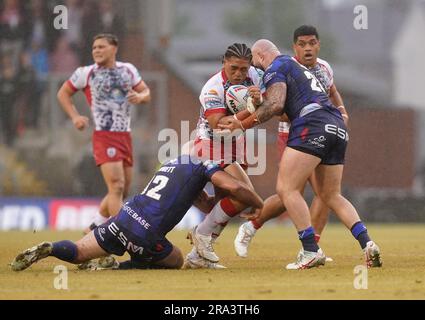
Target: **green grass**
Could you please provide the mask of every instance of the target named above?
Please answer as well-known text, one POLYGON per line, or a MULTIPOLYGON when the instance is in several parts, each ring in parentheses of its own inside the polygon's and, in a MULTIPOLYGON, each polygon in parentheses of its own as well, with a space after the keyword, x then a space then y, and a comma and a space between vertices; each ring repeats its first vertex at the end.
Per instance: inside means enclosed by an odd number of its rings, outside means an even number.
MULTIPOLYGON (((81 233, 49 232, 28 233, 14 232, 0 232, 0 299, 147 299, 151 300, 164 299, 261 299, 425 299, 425 225, 368 225, 371 236, 381 247, 384 266, 379 269, 368 269, 368 290, 356 290, 353 285, 354 277, 354 267, 363 263, 362 253, 358 244, 346 229, 339 225, 329 225, 322 236, 321 245, 323 250, 335 260, 322 268, 298 271, 285 271, 284 266, 294 260, 300 245, 293 226, 277 225, 266 226, 258 232, 247 258, 243 259, 236 256, 233 249, 233 240, 237 230, 236 226, 229 225, 215 247, 221 263, 229 268, 224 270, 142 270, 120 271, 79 271, 76 267, 53 258, 48 258, 19 273, 11 271, 8 265, 20 251, 46 240, 51 241, 67 239, 77 240, 81 233), (52 271, 56 265, 64 265, 68 267, 68 290, 54 290, 54 280, 58 275, 52 271)), ((186 232, 172 231, 168 238, 186 254, 191 248, 185 237, 186 232)))

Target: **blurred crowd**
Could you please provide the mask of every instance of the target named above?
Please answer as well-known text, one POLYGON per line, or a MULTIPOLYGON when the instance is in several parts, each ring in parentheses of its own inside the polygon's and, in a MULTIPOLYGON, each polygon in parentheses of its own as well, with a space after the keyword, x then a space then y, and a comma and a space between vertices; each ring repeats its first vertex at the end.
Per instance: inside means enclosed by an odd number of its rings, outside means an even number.
POLYGON ((95 34, 107 32, 116 34, 121 39, 125 30, 124 22, 117 10, 118 1, 106 0, 0 0, 0 143, 12 146, 16 137, 29 128, 37 129, 39 125, 39 118, 49 75, 58 74, 69 76, 79 65, 88 65, 92 63, 91 54, 92 39, 95 34), (54 25, 54 6, 64 4, 68 10, 68 30, 55 30, 54 25))

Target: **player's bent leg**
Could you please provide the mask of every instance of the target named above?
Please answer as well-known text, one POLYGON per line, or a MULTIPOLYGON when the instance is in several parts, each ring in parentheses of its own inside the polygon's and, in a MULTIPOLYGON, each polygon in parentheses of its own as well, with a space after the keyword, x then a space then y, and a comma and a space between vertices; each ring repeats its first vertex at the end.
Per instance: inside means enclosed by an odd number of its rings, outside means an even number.
POLYGON ((306 202, 303 197, 302 192, 306 182, 311 175, 316 166, 320 163, 321 159, 315 156, 287 147, 282 157, 278 175, 277 188, 277 193, 284 204, 290 217, 298 231, 311 227, 311 223, 310 212, 306 202))
POLYGON ((131 186, 133 174, 133 168, 129 166, 124 166, 124 175, 125 183, 124 181, 123 199, 124 199, 128 197, 130 188, 131 186))
POLYGON ((343 170, 343 165, 320 165, 316 170, 316 175, 319 189, 318 191, 320 197, 327 206, 332 209, 347 228, 351 228, 353 224, 360 220, 357 211, 351 203, 341 195, 341 186, 343 170))
POLYGON ((120 262, 118 266, 113 268, 114 269, 122 270, 139 269, 144 269, 142 270, 151 269, 181 269, 183 265, 184 260, 181 252, 179 248, 178 248, 173 245, 169 254, 164 258, 154 262, 150 262, 146 260, 141 260, 136 257, 132 256, 131 260, 120 262))
POLYGON ((311 220, 313 228, 315 229, 317 240, 319 240, 322 233, 328 221, 328 219, 330 211, 329 207, 322 201, 320 197, 316 196, 315 196, 310 206, 311 220))
POLYGON ((316 170, 315 170, 309 180, 311 186, 316 196, 314 197, 310 207, 310 212, 311 216, 312 224, 316 232, 316 239, 320 241, 320 237, 327 223, 329 217, 330 209, 319 196, 319 188, 316 175, 316 170))
POLYGON ((106 184, 108 189, 107 200, 107 211, 110 216, 115 216, 119 211, 122 205, 124 191, 125 189, 125 177, 124 170, 123 161, 119 161, 117 162, 111 162, 102 164, 100 168, 106 184))
POLYGON ((295 226, 298 232, 303 248, 297 258, 296 262, 287 265, 287 269, 305 269, 319 266, 325 264, 325 257, 314 238, 314 230, 311 224, 310 212, 306 202, 303 197, 302 192, 307 181, 311 174, 322 160, 318 157, 287 147, 284 152, 280 165, 277 186, 277 192, 284 203, 289 215, 295 226))
POLYGON ((77 246, 77 254, 76 258, 73 263, 80 263, 88 261, 97 258, 106 256, 109 254, 105 250, 100 247, 94 235, 94 232, 92 231, 74 244, 77 246))
POLYGON ((177 247, 173 245, 173 248, 170 254, 165 258, 154 263, 155 266, 158 266, 163 268, 172 269, 178 269, 182 268, 184 261, 184 259, 181 250, 177 247))
POLYGON ((71 241, 61 241, 53 243, 49 242, 44 242, 26 250, 17 256, 11 264, 12 270, 16 271, 20 271, 24 270, 33 264, 47 257, 51 256, 70 263, 76 264, 87 261, 91 259, 101 257, 107 254, 98 244, 92 232, 91 232, 75 243, 71 241))
POLYGON ((239 163, 235 162, 225 168, 224 170, 231 175, 236 179, 243 182, 248 185, 251 189, 254 189, 253 185, 248 175, 247 174, 240 165, 239 163))
POLYGON ((317 175, 320 191, 320 196, 335 213, 351 232, 354 237, 359 243, 365 255, 366 263, 368 267, 378 267, 382 266, 382 261, 380 255, 380 249, 369 237, 367 229, 360 219, 356 210, 350 202, 341 195, 340 190, 342 177, 343 165, 330 166, 328 165, 322 165, 317 168, 317 175))
MULTIPOLYGON (((320 197, 315 196, 310 206, 310 210, 312 226, 315 231, 315 240, 319 243, 322 233, 328 221, 330 210, 328 206, 322 201, 320 197)), ((326 262, 331 262, 334 260, 330 257, 326 255, 326 262)))

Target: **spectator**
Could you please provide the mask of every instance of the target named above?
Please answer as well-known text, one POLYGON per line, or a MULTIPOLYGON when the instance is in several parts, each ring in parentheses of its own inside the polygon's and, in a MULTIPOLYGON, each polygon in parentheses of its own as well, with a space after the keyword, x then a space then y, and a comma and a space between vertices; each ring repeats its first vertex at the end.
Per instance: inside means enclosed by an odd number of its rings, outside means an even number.
POLYGON ((17 59, 12 62, 17 63, 18 58, 29 33, 29 28, 24 15, 21 2, 18 0, 5 0, 0 12, 0 46, 2 51, 12 51, 12 58, 17 59))
POLYGON ((79 0, 66 0, 65 5, 68 9, 68 20, 69 28, 66 30, 64 30, 64 34, 71 47, 76 53, 78 55, 80 55, 82 47, 82 33, 83 35, 82 27, 82 23, 83 11, 79 0))
POLYGON ((7 52, 1 56, 0 73, 0 107, 1 121, 0 125, 2 129, 2 134, 3 142, 9 146, 12 146, 16 135, 16 112, 15 107, 19 91, 19 74, 16 66, 13 62, 13 52, 7 52))
POLYGON ((101 30, 99 14, 99 9, 98 2, 93 0, 85 0, 83 8, 82 28, 84 31, 83 36, 83 47, 81 57, 81 65, 88 65, 92 63, 92 40, 96 34, 103 32, 101 30))
POLYGON ((41 109, 41 104, 44 92, 46 88, 49 68, 48 55, 47 48, 43 47, 40 43, 34 41, 31 46, 31 48, 28 52, 30 63, 29 65, 22 64, 22 68, 28 71, 26 78, 27 80, 24 85, 24 88, 27 87, 29 94, 31 98, 28 104, 26 115, 26 123, 29 127, 36 128, 38 127, 38 120, 41 109), (31 81, 28 81, 29 75, 31 75, 31 81))
POLYGON ((124 22, 118 14, 115 9, 112 0, 103 0, 99 2, 100 18, 100 33, 114 33, 121 40, 124 32, 124 22))
POLYGON ((60 37, 56 43, 56 47, 50 58, 50 69, 52 73, 57 73, 62 74, 69 73, 76 69, 79 65, 79 58, 72 49, 69 43, 65 37, 60 37))

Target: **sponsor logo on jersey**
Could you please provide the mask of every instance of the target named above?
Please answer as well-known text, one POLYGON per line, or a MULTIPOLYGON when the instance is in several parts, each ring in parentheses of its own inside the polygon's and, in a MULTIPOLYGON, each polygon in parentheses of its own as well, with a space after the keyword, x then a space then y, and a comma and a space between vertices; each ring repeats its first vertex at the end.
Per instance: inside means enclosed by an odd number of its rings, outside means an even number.
POLYGON ((220 98, 216 96, 208 96, 204 98, 204 102, 207 108, 223 107, 221 106, 223 106, 222 102, 220 98))

